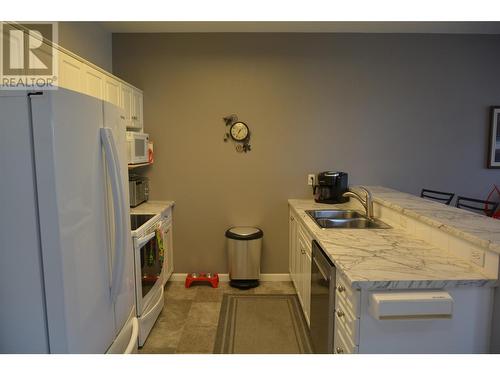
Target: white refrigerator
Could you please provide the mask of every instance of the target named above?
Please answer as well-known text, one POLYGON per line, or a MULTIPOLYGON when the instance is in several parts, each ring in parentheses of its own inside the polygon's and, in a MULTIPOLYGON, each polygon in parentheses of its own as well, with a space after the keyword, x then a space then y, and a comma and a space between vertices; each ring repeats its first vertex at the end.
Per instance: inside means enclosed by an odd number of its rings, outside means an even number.
POLYGON ((138 324, 135 315, 133 254, 130 230, 128 182, 124 117, 119 108, 92 97, 64 89, 36 93, 0 91, 0 318, 0 353, 128 353, 137 351, 138 324))

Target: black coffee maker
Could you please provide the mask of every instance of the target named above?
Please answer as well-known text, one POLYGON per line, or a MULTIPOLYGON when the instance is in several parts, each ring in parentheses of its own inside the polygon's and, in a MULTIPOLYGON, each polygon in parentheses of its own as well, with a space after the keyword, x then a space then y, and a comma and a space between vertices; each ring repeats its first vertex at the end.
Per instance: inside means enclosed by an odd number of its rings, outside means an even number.
POLYGON ((344 172, 325 171, 318 174, 317 177, 317 185, 313 185, 313 190, 314 198, 317 203, 330 203, 328 204, 344 203, 348 201, 349 197, 343 197, 342 194, 348 191, 348 174, 344 172))

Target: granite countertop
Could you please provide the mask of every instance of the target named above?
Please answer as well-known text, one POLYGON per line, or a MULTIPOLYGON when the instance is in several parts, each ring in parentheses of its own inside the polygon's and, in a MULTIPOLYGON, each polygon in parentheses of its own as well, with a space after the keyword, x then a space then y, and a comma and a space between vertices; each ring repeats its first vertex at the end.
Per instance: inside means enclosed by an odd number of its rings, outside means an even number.
MULTIPOLYGON (((334 206, 316 203, 312 200, 304 200, 290 199, 289 203, 311 235, 317 240, 335 265, 340 273, 349 280, 354 288, 367 289, 401 289, 424 288, 439 288, 459 286, 491 286, 496 285, 496 280, 482 272, 473 264, 448 252, 433 246, 421 239, 409 234, 402 229, 396 227, 389 229, 322 229, 306 214, 304 210, 317 209, 329 209, 336 208, 343 209, 359 207, 356 203, 351 202, 334 206)), ((383 204, 378 195, 383 188, 369 188, 375 199, 386 206, 398 192, 391 190, 392 196, 385 195, 383 204)), ((413 201, 415 207, 417 202, 413 201)))
POLYGON ((136 207, 130 209, 130 214, 151 214, 155 215, 163 212, 169 208, 175 205, 175 201, 161 201, 149 200, 143 203, 142 203, 136 207))
POLYGON ((500 220, 491 218, 462 209, 459 209, 428 200, 424 200, 417 196, 401 192, 388 188, 377 186, 370 186, 369 189, 373 195, 374 201, 391 208, 399 212, 447 232, 486 249, 487 250, 500 254, 500 220))

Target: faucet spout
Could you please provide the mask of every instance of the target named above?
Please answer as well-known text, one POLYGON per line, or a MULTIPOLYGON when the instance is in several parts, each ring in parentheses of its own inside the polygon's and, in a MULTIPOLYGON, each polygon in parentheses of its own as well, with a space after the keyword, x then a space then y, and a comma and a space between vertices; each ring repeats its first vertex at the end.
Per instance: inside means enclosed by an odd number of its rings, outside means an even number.
POLYGON ((344 197, 352 197, 358 200, 362 205, 365 209, 366 213, 366 215, 369 219, 373 219, 373 205, 372 196, 368 189, 366 187, 362 186, 358 186, 365 194, 365 198, 361 197, 361 195, 353 191, 348 191, 343 194, 344 197))

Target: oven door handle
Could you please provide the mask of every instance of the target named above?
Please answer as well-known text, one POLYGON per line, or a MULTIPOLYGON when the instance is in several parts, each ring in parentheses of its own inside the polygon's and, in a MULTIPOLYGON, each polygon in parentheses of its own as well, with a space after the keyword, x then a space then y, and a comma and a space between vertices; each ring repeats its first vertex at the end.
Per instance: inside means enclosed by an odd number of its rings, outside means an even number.
POLYGON ((144 236, 137 239, 137 248, 140 249, 148 242, 154 237, 156 236, 156 232, 154 231, 144 236))

